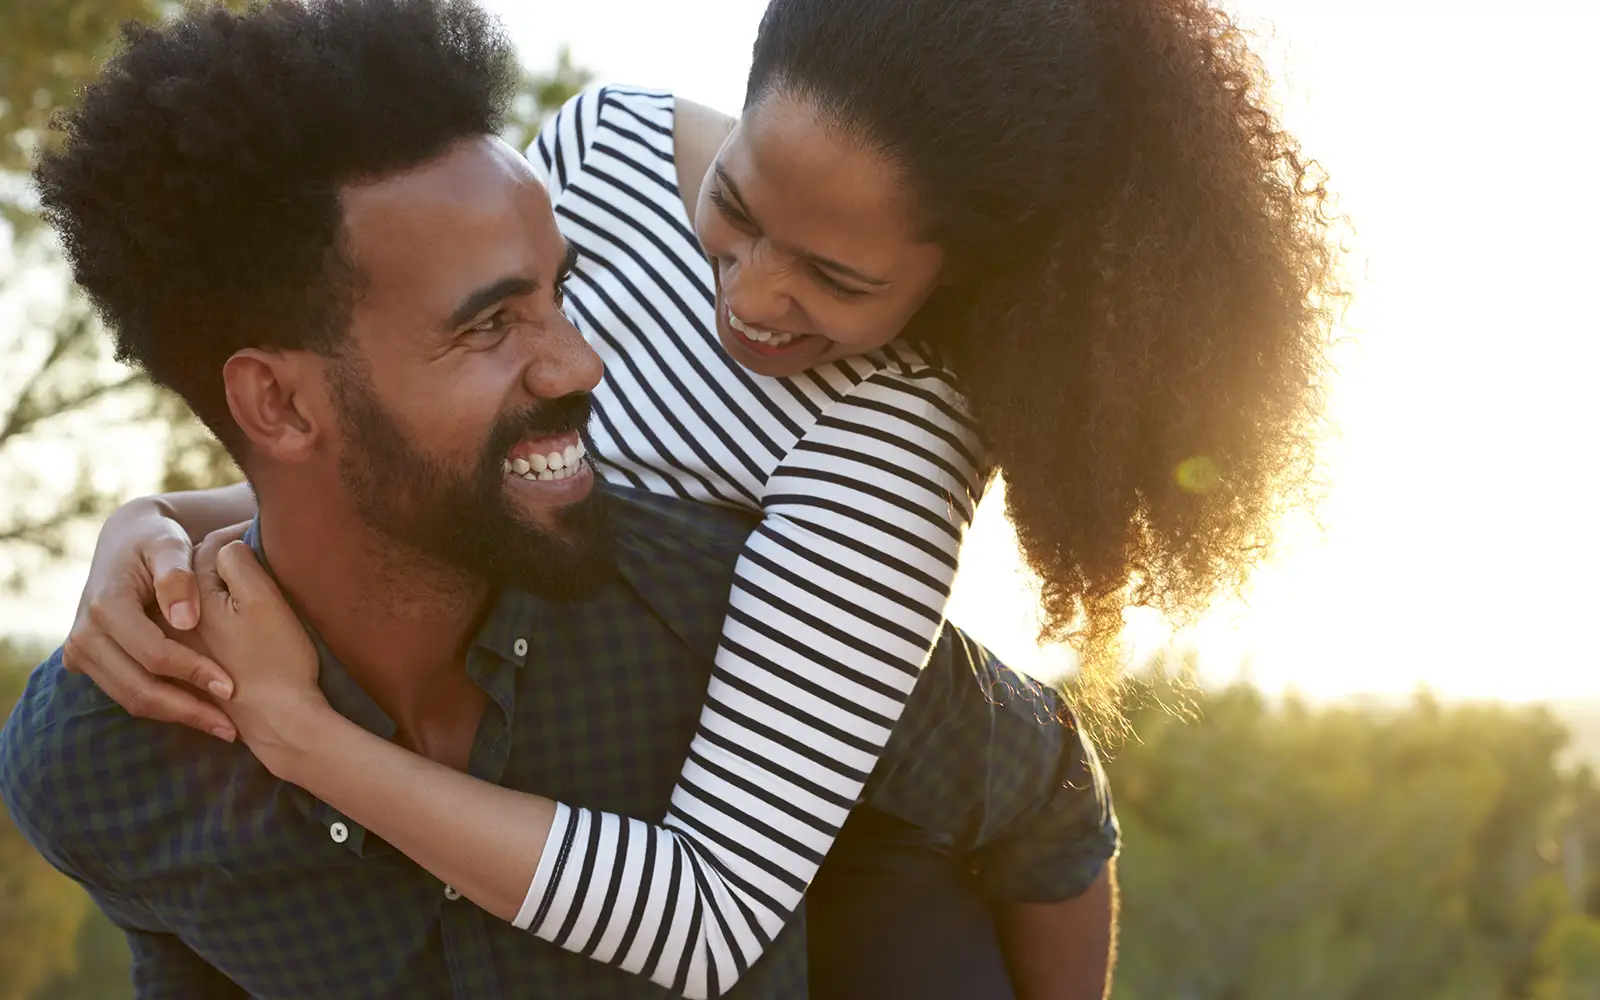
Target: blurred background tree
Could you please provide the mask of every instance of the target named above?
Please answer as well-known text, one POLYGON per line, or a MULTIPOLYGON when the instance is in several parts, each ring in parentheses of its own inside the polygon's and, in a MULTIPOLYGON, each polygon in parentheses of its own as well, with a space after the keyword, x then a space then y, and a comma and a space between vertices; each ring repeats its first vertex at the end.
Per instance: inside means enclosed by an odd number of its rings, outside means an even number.
POLYGON ((1446 708, 1424 696, 1405 707, 1353 706, 1314 708, 1293 700, 1274 705, 1242 685, 1198 700, 1198 720, 1187 720, 1148 705, 1132 718, 1139 740, 1124 747, 1107 766, 1125 833, 1123 947, 1114 1000, 1600 1000, 1600 924, 1584 857, 1598 847, 1593 776, 1561 764, 1568 733, 1545 709, 1487 705, 1446 708))
POLYGON ((109 350, 88 308, 62 291, 66 285, 53 250, 41 236, 27 184, 27 168, 36 152, 52 140, 48 127, 50 116, 69 101, 103 56, 123 18, 152 16, 158 5, 150 0, 98 0, 86 3, 41 3, 30 0, 0 0, 0 233, 0 371, 0 490, 17 500, 0 513, 0 552, 60 557, 68 544, 68 530, 75 521, 103 514, 115 498, 97 486, 84 460, 73 477, 63 474, 60 451, 42 457, 37 454, 64 425, 104 415, 108 407, 123 402, 142 380, 109 363, 109 350), (21 299, 24 288, 45 298, 50 317, 41 321, 21 299), (37 474, 42 465, 51 476, 37 474))
POLYGON ((66 104, 95 69, 123 19, 148 18, 164 6, 156 0, 97 0, 69 3, 43 3, 32 0, 3 0, 0 4, 0 172, 8 176, 0 211, 14 230, 29 230, 35 222, 25 201, 22 183, 18 183, 41 144, 50 141, 47 127, 52 113, 66 104))

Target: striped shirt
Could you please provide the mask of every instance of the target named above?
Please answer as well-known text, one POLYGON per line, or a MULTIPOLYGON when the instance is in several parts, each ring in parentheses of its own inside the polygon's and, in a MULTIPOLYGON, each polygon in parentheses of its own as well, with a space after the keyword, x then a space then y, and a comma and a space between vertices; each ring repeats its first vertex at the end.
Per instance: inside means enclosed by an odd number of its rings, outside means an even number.
POLYGON ((927 353, 902 342, 784 379, 754 375, 727 356, 715 336, 713 273, 693 233, 678 185, 673 140, 674 98, 661 92, 605 85, 581 92, 547 123, 528 152, 547 184, 561 230, 580 255, 566 292, 568 314, 605 361, 606 377, 594 395, 587 448, 604 477, 647 491, 759 512, 763 519, 742 552, 700 722, 664 820, 658 824, 562 804, 516 925, 692 997, 720 995, 738 979, 791 917, 883 750, 940 629, 961 540, 979 491, 977 438, 951 377, 927 353))

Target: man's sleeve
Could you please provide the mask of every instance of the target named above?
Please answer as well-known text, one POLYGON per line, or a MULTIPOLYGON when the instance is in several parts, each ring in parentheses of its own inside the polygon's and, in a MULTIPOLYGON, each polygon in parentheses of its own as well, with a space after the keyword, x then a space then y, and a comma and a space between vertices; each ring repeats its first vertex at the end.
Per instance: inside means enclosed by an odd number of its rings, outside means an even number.
POLYGON ((248 995, 173 936, 147 908, 121 893, 94 849, 79 836, 82 825, 71 813, 80 803, 72 797, 74 776, 61 774, 62 749, 54 739, 60 708, 42 687, 61 671, 60 650, 30 675, 28 686, 0 732, 0 799, 21 834, 52 866, 83 886, 112 921, 126 934, 132 952, 135 995, 141 1000, 179 1000, 185 998, 243 999, 248 995))
POLYGON ((246 992, 207 962, 176 936, 163 930, 144 907, 122 896, 90 888, 91 894, 110 919, 125 933, 132 955, 132 981, 136 1000, 184 1000, 203 997, 209 1000, 249 1000, 246 992))
POLYGON ((1059 693, 1015 673, 958 630, 947 626, 923 671, 902 718, 865 793, 865 801, 943 838, 959 851, 970 852, 991 898, 1006 902, 1052 902, 1076 897, 1093 884, 1118 850, 1119 832, 1106 780, 1097 757, 1059 693))

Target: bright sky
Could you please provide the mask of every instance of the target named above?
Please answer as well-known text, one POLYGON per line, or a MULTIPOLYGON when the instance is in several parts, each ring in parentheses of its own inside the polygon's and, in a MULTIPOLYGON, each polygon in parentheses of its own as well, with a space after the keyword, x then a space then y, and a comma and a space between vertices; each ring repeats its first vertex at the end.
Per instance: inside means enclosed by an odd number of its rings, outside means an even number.
MULTIPOLYGON (((1325 168, 1358 232, 1350 240, 1356 300, 1343 326, 1334 414, 1342 433, 1328 451, 1331 486, 1320 535, 1300 525, 1283 557, 1257 577, 1247 604, 1230 605, 1175 639, 1148 619, 1135 624, 1141 651, 1170 641, 1198 651, 1205 674, 1221 680, 1245 671, 1260 685, 1321 696, 1405 693, 1424 685, 1451 696, 1535 699, 1600 693, 1600 649, 1586 628, 1600 596, 1590 568, 1600 561, 1600 526, 1589 516, 1600 481, 1595 371, 1600 368, 1600 324, 1593 303, 1600 265, 1600 199, 1590 189, 1600 142, 1600 64, 1591 51, 1600 31, 1600 4, 1592 0, 1526 0, 1514 5, 1468 0, 1238 0, 1231 6, 1249 23, 1270 31, 1264 50, 1290 125, 1325 168)), ((506 20, 530 65, 546 64, 563 42, 602 79, 661 87, 731 112, 737 111, 762 0, 587 0, 582 5, 486 0, 506 20)), ((970 536, 951 614, 1018 666, 1047 673, 1063 663, 1060 651, 1039 651, 1031 641, 1028 587, 997 504, 990 501, 970 536)), ((72 585, 0 609, 0 628, 27 620, 59 635, 70 617, 72 585)))

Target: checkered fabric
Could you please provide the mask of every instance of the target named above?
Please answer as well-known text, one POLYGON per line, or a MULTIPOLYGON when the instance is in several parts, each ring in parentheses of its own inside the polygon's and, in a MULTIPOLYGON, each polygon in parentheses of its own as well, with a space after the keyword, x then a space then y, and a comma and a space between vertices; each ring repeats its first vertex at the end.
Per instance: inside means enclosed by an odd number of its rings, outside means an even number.
MULTIPOLYGON (((85 678, 63 671, 59 652, 37 670, 0 736, 0 795, 19 828, 51 863, 82 883, 129 937, 140 998, 550 998, 661 998, 663 988, 528 935, 488 915, 329 806, 269 775, 248 751, 186 730, 129 717, 85 678)), ((469 654, 466 670, 490 697, 469 761, 471 775, 587 807, 655 820, 663 816, 698 718, 738 553, 753 520, 741 513, 608 487, 620 573, 591 600, 557 605, 516 591, 501 594, 469 654)), ((866 805, 918 825, 970 859, 996 901, 1069 899, 1092 883, 1117 847, 1116 824, 1100 766, 1052 691, 1018 677, 955 629, 947 627, 866 790, 866 805)), ((804 919, 795 919, 729 996, 751 998, 806 997, 804 919)), ((391 737, 395 725, 323 649, 320 683, 334 707, 370 731, 391 737)))

